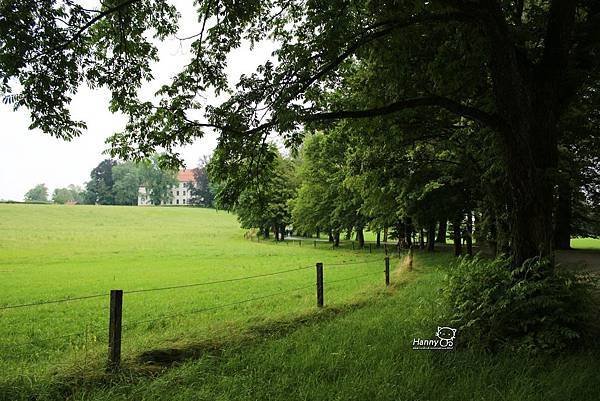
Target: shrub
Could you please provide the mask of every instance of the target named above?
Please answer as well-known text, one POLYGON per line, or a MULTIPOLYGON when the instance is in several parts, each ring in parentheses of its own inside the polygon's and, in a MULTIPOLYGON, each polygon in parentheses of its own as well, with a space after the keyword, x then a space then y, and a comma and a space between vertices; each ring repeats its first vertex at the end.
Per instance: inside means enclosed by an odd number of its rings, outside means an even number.
POLYGON ((476 258, 461 258, 450 270, 444 290, 446 303, 449 307, 450 320, 459 330, 462 344, 483 347, 490 350, 505 348, 538 352, 542 351, 553 352, 582 344, 595 337, 598 306, 594 276, 583 273, 576 274, 553 266, 546 260, 535 258, 526 261, 521 267, 511 268, 509 259, 484 260, 476 258))

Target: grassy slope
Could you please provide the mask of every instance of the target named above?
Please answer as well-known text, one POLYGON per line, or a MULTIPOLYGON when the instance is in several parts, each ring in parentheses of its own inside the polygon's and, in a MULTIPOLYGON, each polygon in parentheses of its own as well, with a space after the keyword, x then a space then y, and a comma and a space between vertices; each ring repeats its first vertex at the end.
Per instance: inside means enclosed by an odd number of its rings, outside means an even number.
POLYGON ((218 354, 209 353, 197 360, 187 362, 154 379, 135 380, 131 383, 101 389, 81 390, 74 398, 101 400, 321 400, 503 400, 525 401, 530 400, 591 400, 600 397, 600 379, 597 374, 600 365, 598 352, 586 352, 557 358, 524 356, 511 354, 489 355, 473 351, 437 352, 410 350, 412 337, 430 338, 439 321, 436 317, 440 307, 438 303, 443 268, 433 267, 437 264, 447 265, 448 257, 417 255, 415 273, 403 273, 404 277, 412 276, 411 280, 364 306, 339 315, 334 319, 304 326, 288 334, 277 335, 231 345, 218 354))
MULTIPOLYGON (((0 306, 83 295, 105 293, 112 289, 134 290, 226 279, 267 273, 307 266, 311 268, 287 274, 210 286, 124 295, 124 333, 123 354, 127 362, 144 351, 173 345, 185 347, 188 343, 244 330, 248 326, 301 315, 314 310, 314 262, 321 261, 326 264, 365 261, 371 262, 326 271, 326 282, 371 273, 368 277, 340 282, 327 291, 328 304, 344 304, 372 286, 381 287, 383 282, 383 256, 363 252, 339 251, 290 244, 254 243, 246 240, 233 215, 212 210, 185 208, 78 207, 42 205, 0 205, 0 306), (305 287, 300 291, 204 313, 189 313, 199 309, 298 288, 305 287), (134 321, 158 318, 179 313, 184 315, 132 326, 134 321)), ((108 308, 108 296, 80 301, 0 311, 0 368, 3 372, 0 388, 34 388, 45 385, 52 371, 60 373, 75 366, 84 371, 100 370, 105 357, 108 308), (47 340, 50 337, 80 332, 84 335, 47 340)))

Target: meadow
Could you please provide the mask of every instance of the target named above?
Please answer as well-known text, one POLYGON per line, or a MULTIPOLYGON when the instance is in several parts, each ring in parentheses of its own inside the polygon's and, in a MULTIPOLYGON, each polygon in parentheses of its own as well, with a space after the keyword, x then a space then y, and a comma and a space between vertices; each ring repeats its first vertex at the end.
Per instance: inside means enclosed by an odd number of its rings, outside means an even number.
POLYGON ((564 356, 532 356, 507 353, 493 355, 482 351, 463 349, 447 353, 411 350, 412 338, 432 338, 441 318, 440 290, 446 270, 454 259, 446 252, 416 253, 414 269, 408 272, 402 258, 392 258, 392 287, 385 288, 382 250, 352 250, 349 243, 333 251, 326 244, 257 242, 246 239, 233 214, 208 209, 27 205, 0 205, 0 370, 0 400, 210 400, 303 399, 358 400, 464 400, 467 393, 472 400, 588 400, 600 397, 599 350, 588 349, 564 356), (109 289, 124 289, 123 370, 117 374, 105 374, 109 289), (325 263, 325 309, 315 308, 315 262, 325 263), (18 305, 89 295, 94 298, 13 308, 18 305), (258 276, 251 279, 179 288, 154 289, 258 276))
POLYGON ((102 370, 106 357, 109 290, 124 289, 123 324, 123 353, 125 364, 132 363, 145 351, 167 347, 185 348, 204 339, 215 339, 274 321, 301 316, 315 309, 315 262, 324 262, 326 269, 326 302, 328 306, 344 305, 366 291, 384 287, 383 254, 369 254, 364 251, 333 251, 324 243, 315 248, 294 243, 252 242, 246 239, 234 216, 226 212, 194 208, 155 208, 31 205, 0 205, 0 309, 0 325, 1 369, 5 388, 35 387, 37 382, 44 383, 50 375, 72 370, 91 371, 102 370), (147 291, 152 289, 234 279, 292 270, 288 273, 203 286, 147 291), (18 305, 72 298, 92 295, 94 298, 13 308, 18 305), (258 300, 208 311, 204 309, 254 298, 258 300), (361 275, 354 281, 345 279, 361 275))

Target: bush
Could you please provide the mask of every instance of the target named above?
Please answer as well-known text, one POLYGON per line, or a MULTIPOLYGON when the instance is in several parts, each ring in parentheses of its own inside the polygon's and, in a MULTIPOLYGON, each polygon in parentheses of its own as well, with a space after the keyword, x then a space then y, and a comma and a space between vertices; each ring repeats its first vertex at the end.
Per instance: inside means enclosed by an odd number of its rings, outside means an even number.
POLYGON ((484 260, 477 258, 462 258, 450 269, 444 291, 446 303, 449 307, 450 321, 459 329, 461 344, 482 347, 491 350, 506 348, 538 352, 542 351, 553 352, 583 344, 596 337, 598 303, 594 276, 583 273, 577 274, 554 267, 546 260, 535 258, 528 260, 519 268, 511 268, 509 259, 484 260))

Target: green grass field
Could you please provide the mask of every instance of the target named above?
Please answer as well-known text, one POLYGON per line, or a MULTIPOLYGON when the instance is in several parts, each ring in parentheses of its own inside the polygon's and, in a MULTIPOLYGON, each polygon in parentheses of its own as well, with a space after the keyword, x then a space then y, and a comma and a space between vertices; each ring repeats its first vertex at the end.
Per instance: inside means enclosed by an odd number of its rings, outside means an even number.
POLYGON ((250 242, 232 214, 203 209, 28 205, 0 205, 0 307, 86 295, 107 294, 110 289, 124 289, 123 370, 119 375, 105 375, 108 296, 69 302, 0 310, 0 400, 120 400, 301 400, 361 400, 369 398, 380 400, 598 400, 600 386, 598 349, 559 357, 534 357, 508 354, 492 355, 463 350, 447 353, 410 350, 413 337, 431 338, 440 322, 439 288, 452 257, 445 253, 415 255, 415 271, 404 272, 398 259, 393 260, 392 288, 384 287, 382 252, 352 251, 349 244, 338 250, 329 250, 327 244, 296 243, 250 242), (265 274, 304 267, 308 268, 283 274, 205 286, 133 293, 129 292, 265 274), (315 264, 318 260, 325 263, 325 309, 315 308, 315 264), (261 299, 204 312, 200 310, 254 298, 261 299))
MULTIPOLYGON (((309 245, 258 243, 246 240, 233 215, 208 209, 25 205, 0 205, 0 307, 50 300, 108 293, 110 289, 124 289, 123 352, 126 364, 145 351, 166 347, 185 347, 204 339, 213 339, 241 332, 251 327, 303 315, 315 310, 315 262, 320 261, 326 265, 360 262, 364 263, 327 269, 325 283, 328 306, 342 305, 383 287, 383 256, 356 251, 331 251, 324 243, 315 249, 309 245), (130 291, 223 280, 300 268, 309 268, 284 274, 206 286, 126 294, 130 291), (301 289, 280 295, 203 313, 193 313, 198 310, 296 289, 301 289), (366 276, 329 285, 333 281, 355 276, 366 276)), ((1 368, 5 384, 16 380, 44 382, 49 374, 75 368, 85 370, 101 369, 105 359, 107 335, 108 296, 71 302, 0 310, 1 368)))
POLYGON ((573 249, 600 249, 600 239, 598 238, 575 238, 571 240, 571 245, 573 249))

